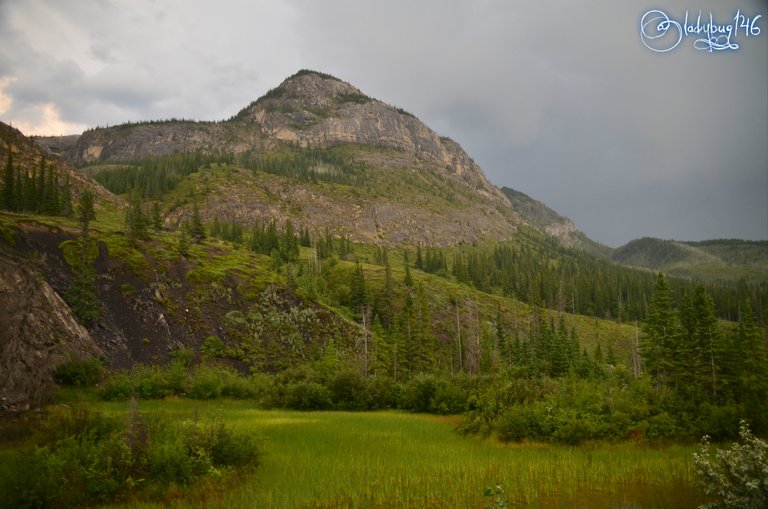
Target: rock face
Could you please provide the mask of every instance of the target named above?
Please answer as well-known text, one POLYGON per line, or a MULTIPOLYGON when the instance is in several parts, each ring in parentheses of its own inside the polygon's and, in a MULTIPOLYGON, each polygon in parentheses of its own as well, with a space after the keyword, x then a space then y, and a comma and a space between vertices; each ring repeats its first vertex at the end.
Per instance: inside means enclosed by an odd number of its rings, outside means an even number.
POLYGON ((67 305, 42 277, 29 267, 29 263, 0 252, 0 408, 7 410, 22 410, 45 399, 54 385, 53 372, 57 365, 72 359, 82 359, 96 357, 102 353, 87 330, 76 321, 67 305))
POLYGON ((495 200, 501 199, 500 191, 487 181, 482 171, 458 144, 448 138, 439 136, 422 122, 409 113, 368 97, 352 85, 327 75, 309 71, 300 72, 284 81, 281 85, 238 114, 238 119, 255 121, 267 138, 296 143, 305 147, 326 147, 345 143, 394 148, 416 156, 420 160, 431 162, 446 171, 457 175, 473 185, 484 197, 495 200))
POLYGON ((610 255, 610 248, 593 241, 577 228, 575 224, 568 218, 559 214, 540 201, 534 199, 524 193, 508 187, 504 187, 500 189, 509 201, 513 209, 551 237, 557 238, 566 246, 581 249, 605 257, 610 255))

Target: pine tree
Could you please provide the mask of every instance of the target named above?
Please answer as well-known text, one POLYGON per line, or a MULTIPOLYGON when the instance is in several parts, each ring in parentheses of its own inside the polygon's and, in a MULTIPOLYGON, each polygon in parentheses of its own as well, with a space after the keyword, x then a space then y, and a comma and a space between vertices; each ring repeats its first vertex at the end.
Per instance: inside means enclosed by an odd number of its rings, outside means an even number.
POLYGON ((75 258, 72 264, 73 278, 70 288, 65 294, 66 299, 76 317, 83 323, 91 323, 101 315, 101 306, 96 293, 96 273, 93 262, 98 252, 89 240, 89 224, 95 218, 94 197, 90 190, 86 189, 81 193, 76 212, 76 217, 81 229, 80 237, 78 241, 79 256, 75 258))
MULTIPOLYGON (((67 217, 71 217, 73 213, 72 195, 71 188, 71 184, 69 175, 67 175, 65 179, 64 188, 61 194, 61 201, 60 212, 63 216, 67 217)), ((32 178, 32 183, 34 180, 32 178)))
POLYGON ((351 288, 350 298, 353 309, 362 313, 362 309, 367 305, 367 296, 365 279, 362 267, 360 262, 357 263, 350 282, 350 290, 351 288))
POLYGON ((13 149, 9 144, 7 155, 7 160, 4 175, 2 199, 2 207, 7 210, 13 211, 16 210, 14 172, 13 149))
POLYGON ((420 270, 424 270, 424 263, 422 254, 421 247, 419 244, 417 247, 417 251, 415 263, 415 267, 419 269, 420 270))
POLYGON ((44 213, 44 206, 46 193, 47 173, 47 167, 44 158, 41 158, 40 165, 40 170, 38 175, 38 179, 36 187, 37 202, 36 203, 34 212, 40 213, 40 214, 44 213))
POLYGON ((294 226, 290 219, 288 219, 285 224, 282 235, 279 242, 279 248, 282 259, 292 262, 298 260, 300 250, 299 249, 299 240, 294 230, 294 226))
POLYGON ((694 326, 692 342, 695 348, 695 354, 693 367, 694 373, 694 387, 707 387, 710 393, 711 401, 716 402, 723 395, 721 391, 723 386, 722 374, 723 368, 723 360, 727 354, 715 312, 714 302, 703 286, 699 285, 694 292, 693 300, 694 326))
POLYGON ((56 171, 54 167, 50 167, 46 174, 45 189, 44 189, 42 211, 44 215, 59 215, 60 211, 58 185, 56 171))
POLYGON ((133 241, 147 238, 147 219, 145 215, 139 190, 136 187, 130 194, 128 207, 126 211, 125 221, 128 232, 128 238, 133 241))
POLYGON ((193 238, 195 242, 202 242, 206 237, 206 233, 201 219, 200 212, 197 200, 193 200, 193 207, 192 216, 189 227, 189 235, 193 238))
POLYGON ((151 224, 155 232, 159 232, 162 228, 163 222, 160 208, 159 204, 156 200, 152 205, 151 214, 151 224))
POLYGON ((394 280, 392 274, 391 266, 385 251, 383 257, 385 265, 385 275, 384 284, 375 301, 376 313, 381 320, 382 324, 388 331, 392 329, 394 314, 394 280))
POLYGON ((664 274, 658 273, 650 305, 644 340, 641 346, 643 358, 648 371, 658 387, 666 385, 678 374, 674 372, 679 368, 677 347, 680 340, 680 329, 677 318, 672 307, 672 296, 670 286, 664 274))
POLYGON ((37 195, 36 184, 37 186, 37 180, 36 167, 31 174, 25 172, 23 190, 23 197, 20 209, 26 211, 34 212, 37 207, 37 203, 39 199, 37 195))

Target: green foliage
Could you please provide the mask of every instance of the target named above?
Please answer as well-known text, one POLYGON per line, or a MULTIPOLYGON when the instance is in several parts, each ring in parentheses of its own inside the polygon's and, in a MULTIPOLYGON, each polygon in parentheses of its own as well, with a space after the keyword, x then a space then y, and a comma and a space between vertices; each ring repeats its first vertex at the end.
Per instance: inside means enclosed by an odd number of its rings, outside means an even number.
POLYGON ((98 182, 115 194, 124 194, 136 190, 142 199, 157 199, 177 188, 185 177, 205 167, 215 163, 231 163, 231 157, 222 155, 204 155, 198 152, 192 152, 146 158, 141 160, 129 162, 124 165, 107 167, 96 172, 93 177, 98 182))
POLYGON ((144 211, 142 200, 140 195, 138 189, 134 189, 129 196, 129 202, 126 211, 125 222, 128 233, 128 238, 132 241, 147 239, 147 228, 149 224, 149 219, 144 211))
POLYGON ((115 501, 142 491, 146 486, 161 494, 172 485, 187 484, 202 476, 220 476, 223 469, 256 465, 260 456, 259 441, 251 434, 237 433, 219 421, 196 420, 173 423, 155 418, 151 419, 139 414, 133 401, 128 415, 122 419, 106 416, 79 408, 51 408, 41 428, 40 439, 33 449, 23 448, 8 458, 9 464, 0 471, 0 504, 4 507, 75 507, 115 501))
POLYGON ((739 441, 728 448, 712 451, 709 441, 709 437, 705 436, 698 452, 694 453, 693 459, 699 483, 707 495, 716 497, 717 501, 700 507, 715 509, 758 509, 768 506, 768 443, 754 436, 746 422, 741 421, 739 428, 739 441))
POLYGON ((269 383, 259 376, 246 377, 229 368, 215 365, 205 364, 193 366, 188 354, 181 351, 170 365, 165 367, 158 366, 136 365, 131 370, 119 371, 111 374, 100 387, 100 394, 103 399, 109 401, 124 401, 135 395, 143 399, 161 399, 171 395, 182 396, 203 400, 224 397, 239 399, 251 398, 258 399, 265 399, 269 390, 269 383))
POLYGON ((57 366, 54 371, 54 380, 59 384, 67 386, 82 387, 92 387, 103 379, 105 371, 101 361, 97 359, 87 359, 85 360, 76 360, 68 361, 57 366))
POLYGON ((2 176, 3 180, 2 190, 0 194, 0 209, 16 212, 26 212, 37 213, 50 216, 69 216, 71 212, 71 184, 69 176, 65 176, 63 183, 58 170, 53 166, 47 165, 44 158, 40 158, 40 174, 36 174, 36 169, 23 168, 19 165, 15 164, 13 155, 14 149, 10 144, 7 148, 7 158, 2 176))

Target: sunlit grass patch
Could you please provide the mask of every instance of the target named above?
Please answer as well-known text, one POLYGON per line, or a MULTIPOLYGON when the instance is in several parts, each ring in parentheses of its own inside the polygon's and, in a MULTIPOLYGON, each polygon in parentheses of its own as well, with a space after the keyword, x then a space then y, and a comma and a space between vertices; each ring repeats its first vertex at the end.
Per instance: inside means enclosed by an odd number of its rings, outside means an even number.
MULTIPOLYGON (((635 443, 605 444, 571 447, 534 443, 507 445, 493 439, 463 438, 455 432, 456 417, 408 414, 397 412, 310 412, 257 410, 248 402, 170 400, 143 404, 144 411, 158 412, 181 419, 198 412, 212 413, 236 429, 252 430, 265 438, 263 459, 257 471, 243 477, 242 482, 220 496, 198 503, 187 498, 174 507, 259 508, 411 507, 426 508, 460 507, 481 508, 490 505, 492 499, 482 496, 486 488, 500 486, 504 492, 496 497, 506 502, 508 507, 614 507, 618 504, 629 504, 633 507, 689 507, 703 500, 693 485, 692 446, 651 447, 635 443)), ((120 507, 161 507, 149 504, 133 504, 120 507)), ((113 404, 102 403, 101 407, 109 409, 113 404)))

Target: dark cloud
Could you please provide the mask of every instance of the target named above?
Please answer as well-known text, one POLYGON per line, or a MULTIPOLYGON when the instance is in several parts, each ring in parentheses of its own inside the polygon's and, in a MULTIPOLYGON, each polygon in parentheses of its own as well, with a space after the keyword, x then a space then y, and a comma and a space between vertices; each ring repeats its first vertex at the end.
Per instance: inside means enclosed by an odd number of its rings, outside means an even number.
POLYGON ((53 103, 65 124, 103 125, 138 119, 178 117, 217 119, 228 117, 299 68, 313 68, 339 76, 373 96, 413 112, 434 129, 457 140, 484 169, 492 182, 525 191, 573 219, 591 237, 614 246, 641 235, 694 240, 715 237, 768 238, 768 19, 768 5, 763 1, 676 0, 663 7, 673 17, 711 11, 723 23, 739 9, 746 15, 763 14, 761 36, 740 39, 741 50, 722 54, 695 51, 689 38, 667 55, 650 52, 639 40, 640 16, 658 3, 645 1, 609 2, 404 1, 374 2, 343 0, 168 2, 3 0, 0 4, 0 78, 14 77, 3 90, 14 101, 2 118, 31 119, 43 104, 53 103))

